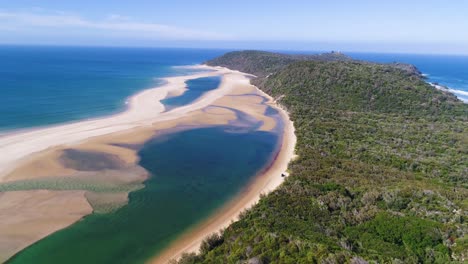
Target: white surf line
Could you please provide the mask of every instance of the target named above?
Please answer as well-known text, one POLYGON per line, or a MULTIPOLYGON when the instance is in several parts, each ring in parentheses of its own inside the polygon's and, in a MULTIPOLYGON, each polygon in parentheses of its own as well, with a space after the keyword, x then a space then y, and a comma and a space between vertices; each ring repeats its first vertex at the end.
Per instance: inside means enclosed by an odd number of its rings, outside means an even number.
POLYGON ((111 116, 68 124, 36 129, 4 135, 0 139, 0 182, 4 181, 4 177, 10 172, 24 159, 31 154, 53 147, 70 144, 74 144, 90 138, 152 124, 156 122, 165 121, 179 118, 188 113, 205 107, 228 93, 236 83, 249 83, 244 74, 224 68, 203 66, 198 66, 197 68, 211 69, 211 72, 204 72, 186 76, 163 78, 167 82, 159 87, 142 91, 129 99, 128 108, 123 112, 111 116), (176 91, 180 89, 186 89, 185 81, 211 76, 223 76, 222 82, 218 88, 208 92, 192 104, 180 107, 164 113, 164 106, 160 101, 166 97, 171 91, 176 91))
POLYGON ((450 93, 457 97, 460 100, 465 103, 468 103, 468 92, 466 91, 454 89, 452 89, 446 86, 430 82, 428 82, 430 85, 439 90, 450 93))

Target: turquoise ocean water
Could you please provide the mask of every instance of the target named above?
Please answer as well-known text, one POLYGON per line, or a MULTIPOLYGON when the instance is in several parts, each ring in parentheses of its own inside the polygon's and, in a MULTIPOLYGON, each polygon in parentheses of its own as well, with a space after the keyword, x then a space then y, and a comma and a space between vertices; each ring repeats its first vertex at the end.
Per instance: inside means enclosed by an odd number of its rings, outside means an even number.
POLYGON ((189 73, 191 70, 171 66, 191 65, 199 63, 222 54, 226 51, 215 50, 120 48, 60 47, 6 46, 0 46, 0 131, 20 129, 63 123, 107 115, 121 111, 125 108, 125 102, 128 97, 141 90, 157 86, 162 83, 158 78, 189 73))

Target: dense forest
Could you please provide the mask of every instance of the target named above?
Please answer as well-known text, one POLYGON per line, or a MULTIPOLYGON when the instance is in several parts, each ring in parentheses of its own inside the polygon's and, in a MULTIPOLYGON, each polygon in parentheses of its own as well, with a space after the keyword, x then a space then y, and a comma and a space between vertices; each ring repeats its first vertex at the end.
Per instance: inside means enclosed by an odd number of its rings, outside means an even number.
POLYGON ((462 263, 468 260, 468 226, 466 222, 468 206, 468 106, 452 95, 435 89, 424 81, 415 67, 402 64, 378 64, 353 60, 339 53, 310 56, 294 56, 263 52, 247 51, 230 53, 206 63, 235 69, 257 75, 252 82, 278 100, 281 105, 288 110, 295 126, 298 139, 296 150, 298 158, 289 165, 290 175, 280 188, 261 199, 257 205, 242 213, 240 220, 204 240, 199 254, 187 254, 177 263, 355 263, 462 263))

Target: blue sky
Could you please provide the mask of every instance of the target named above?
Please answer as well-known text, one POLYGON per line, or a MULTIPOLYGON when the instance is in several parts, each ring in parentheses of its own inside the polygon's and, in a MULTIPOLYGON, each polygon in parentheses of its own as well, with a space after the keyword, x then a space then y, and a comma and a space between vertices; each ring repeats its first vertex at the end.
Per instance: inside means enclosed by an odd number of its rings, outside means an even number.
POLYGON ((245 48, 269 49, 367 51, 386 52, 451 53, 468 54, 468 1, 405 0, 381 1, 360 0, 346 1, 330 0, 326 1, 302 0, 275 1, 251 0, 224 1, 204 0, 190 1, 174 0, 168 1, 152 0, 114 1, 96 0, 67 1, 61 0, 0 0, 0 43, 7 44, 98 45, 121 46, 154 46, 228 48, 240 49, 245 48))

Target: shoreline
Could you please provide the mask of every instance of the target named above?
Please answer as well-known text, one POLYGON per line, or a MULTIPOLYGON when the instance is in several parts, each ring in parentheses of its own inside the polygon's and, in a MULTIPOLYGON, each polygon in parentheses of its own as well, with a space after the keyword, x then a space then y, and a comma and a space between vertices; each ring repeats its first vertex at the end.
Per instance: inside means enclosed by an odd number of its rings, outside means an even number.
POLYGON ((269 100, 267 104, 279 111, 280 117, 284 123, 280 144, 277 154, 269 164, 256 175, 253 178, 238 194, 207 218, 185 232, 160 253, 148 261, 149 263, 160 264, 167 263, 174 259, 179 259, 183 253, 189 253, 193 252, 198 253, 202 241, 209 235, 218 232, 224 228, 228 227, 232 222, 239 220, 240 213, 250 208, 260 200, 261 195, 270 193, 282 184, 285 179, 282 174, 287 172, 288 165, 295 157, 295 146, 297 140, 293 123, 290 119, 288 113, 274 101, 272 97, 255 87, 260 94, 269 100))
POLYGON ((161 79, 166 82, 161 86, 141 91, 127 99, 129 103, 124 111, 109 116, 58 125, 28 129, 24 131, 0 134, 0 147, 4 153, 9 153, 9 155, 0 155, 0 183, 5 182, 5 177, 16 167, 30 155, 56 146, 74 144, 96 137, 146 126, 152 125, 153 123, 177 119, 183 117, 190 112, 204 108, 229 92, 232 88, 227 81, 222 81, 219 88, 208 92, 196 101, 188 105, 164 113, 165 107, 160 101, 171 93, 186 89, 186 80, 215 76, 222 76, 224 80, 231 74, 236 72, 227 69, 199 65, 190 67, 201 69, 211 69, 212 71, 176 77, 168 77, 161 79))
MULTIPOLYGON (((213 67, 201 64, 196 64, 192 65, 172 66, 170 68, 177 69, 187 69, 198 70, 191 74, 182 75, 178 74, 170 75, 170 76, 154 78, 155 80, 159 80, 162 82, 155 86, 141 89, 130 95, 122 99, 123 103, 122 105, 118 106, 118 108, 110 112, 95 116, 86 118, 56 123, 35 126, 31 127, 17 128, 8 128, 0 131, 0 138, 6 136, 10 136, 15 134, 26 133, 38 130, 46 129, 55 127, 62 126, 70 125, 83 122, 96 121, 112 117, 117 116, 128 111, 131 106, 130 105, 132 98, 146 91, 151 90, 155 90, 160 88, 169 84, 167 80, 173 78, 181 78, 193 76, 200 74, 212 74, 224 69, 220 67, 213 67)), ((162 99, 170 98, 171 92, 175 92, 177 96, 183 94, 187 89, 187 87, 169 91, 167 97, 162 99)))
POLYGON ((436 89, 444 92, 449 93, 454 96, 459 100, 466 104, 468 104, 468 92, 466 91, 454 89, 448 87, 444 85, 439 84, 434 82, 431 82, 427 81, 428 85, 429 84, 436 89), (461 97, 464 96, 466 97, 461 97))

